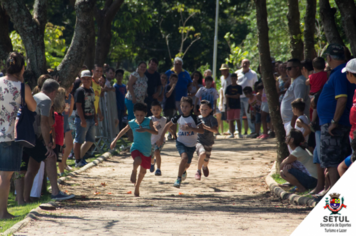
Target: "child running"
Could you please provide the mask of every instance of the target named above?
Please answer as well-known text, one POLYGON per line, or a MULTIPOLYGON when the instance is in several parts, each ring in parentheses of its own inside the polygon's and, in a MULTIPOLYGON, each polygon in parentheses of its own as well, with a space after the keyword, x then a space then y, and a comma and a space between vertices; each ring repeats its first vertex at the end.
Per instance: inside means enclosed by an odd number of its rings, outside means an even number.
POLYGON ((191 97, 182 97, 180 103, 180 107, 183 114, 174 116, 171 121, 167 123, 159 141, 157 144, 158 146, 163 144, 164 135, 173 124, 179 124, 178 137, 176 141, 176 146, 179 153, 181 157, 181 161, 179 167, 178 173, 178 177, 173 186, 180 189, 181 182, 185 180, 187 176, 187 172, 186 171, 189 167, 191 163, 193 155, 196 149, 197 135, 198 133, 203 134, 204 130, 200 119, 195 115, 190 115, 193 108, 193 101, 191 97))
POLYGON ((111 143, 110 148, 113 149, 116 145, 117 140, 121 138, 124 134, 130 130, 133 132, 134 140, 131 146, 131 155, 134 160, 133 164, 133 168, 130 180, 135 184, 135 190, 134 195, 139 198, 139 187, 146 173, 146 169, 150 169, 151 157, 151 134, 156 135, 158 134, 157 130, 154 128, 152 120, 149 118, 145 117, 147 114, 147 105, 140 103, 136 103, 133 109, 134 115, 136 119, 130 120, 128 124, 117 136, 111 143), (136 182, 137 172, 138 166, 140 166, 140 172, 138 176, 138 180, 136 182))
POLYGON ((211 153, 214 142, 214 133, 218 133, 218 123, 216 118, 211 114, 212 110, 212 104, 206 100, 201 100, 200 110, 201 116, 198 117, 201 119, 204 132, 202 135, 199 132, 196 147, 197 155, 199 156, 197 173, 195 175, 195 180, 201 180, 201 169, 203 169, 204 176, 207 177, 209 176, 209 172, 208 165, 210 158, 211 153))
POLYGON ((157 161, 157 169, 155 173, 156 176, 161 176, 161 157, 160 153, 164 145, 164 143, 160 145, 155 144, 158 142, 164 130, 164 128, 166 124, 167 119, 166 118, 161 116, 161 113, 162 109, 161 104, 157 101, 153 101, 151 107, 152 116, 151 119, 153 123, 154 126, 158 132, 158 134, 156 135, 152 135, 151 137, 152 151, 151 160, 151 164, 150 173, 154 172, 155 168, 155 161, 157 161))

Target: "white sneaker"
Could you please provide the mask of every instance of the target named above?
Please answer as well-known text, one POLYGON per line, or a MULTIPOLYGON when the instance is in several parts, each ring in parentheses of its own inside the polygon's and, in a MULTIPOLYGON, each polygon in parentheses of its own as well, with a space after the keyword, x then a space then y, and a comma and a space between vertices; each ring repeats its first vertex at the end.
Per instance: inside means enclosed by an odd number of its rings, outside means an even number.
POLYGON ((239 134, 239 131, 235 131, 234 134, 237 135, 239 134))
POLYGON ((72 171, 72 168, 71 167, 67 165, 65 169, 69 171, 72 171))

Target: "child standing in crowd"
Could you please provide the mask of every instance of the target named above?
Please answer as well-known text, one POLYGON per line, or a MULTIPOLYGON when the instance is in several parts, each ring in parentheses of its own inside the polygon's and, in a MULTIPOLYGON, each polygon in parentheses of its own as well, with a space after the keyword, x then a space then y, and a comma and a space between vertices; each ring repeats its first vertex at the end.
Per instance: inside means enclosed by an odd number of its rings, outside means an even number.
MULTIPOLYGON (((54 135, 55 145, 54 152, 56 153, 57 157, 57 162, 60 163, 62 162, 62 148, 64 144, 64 118, 63 114, 62 114, 65 109, 65 99, 66 91, 64 88, 60 87, 55 98, 53 103, 53 107, 55 118, 54 129, 55 133, 54 135)), ((63 176, 64 172, 63 173, 60 169, 60 176, 63 176)))
POLYGON ((119 124, 119 131, 120 131, 124 128, 123 123, 122 121, 126 111, 125 100, 125 96, 127 92, 126 87, 126 85, 122 83, 124 72, 122 69, 118 69, 115 73, 116 82, 114 85, 115 90, 116 94, 116 100, 118 116, 119 124))
MULTIPOLYGON (((231 81, 231 85, 229 85, 226 89, 225 95, 226 99, 227 115, 227 120, 229 123, 229 128, 231 135, 227 138, 234 138, 234 134, 235 130, 234 121, 236 120, 239 132, 241 129, 240 114, 240 96, 242 93, 242 88, 241 86, 237 84, 237 74, 234 73, 230 75, 231 81)), ((242 138, 242 136, 241 132, 240 132, 238 137, 242 138)))
POLYGON ((313 66, 314 72, 313 74, 309 75, 309 77, 306 81, 306 85, 310 85, 310 95, 314 95, 316 93, 320 91, 326 82, 328 78, 327 72, 323 70, 325 70, 325 60, 321 57, 315 57, 312 62, 313 66))
POLYGON ((316 167, 313 163, 313 157, 311 153, 307 150, 301 145, 305 142, 302 132, 293 128, 292 128, 289 135, 286 138, 286 143, 292 150, 290 154, 287 158, 282 161, 280 168, 281 169, 280 173, 282 178, 286 180, 291 184, 297 187, 297 192, 304 192, 309 189, 314 189, 317 184, 317 172, 316 167))
POLYGON ((164 105, 165 99, 166 99, 164 91, 165 91, 165 87, 167 84, 167 75, 165 73, 161 73, 160 77, 161 83, 161 91, 157 100, 160 102, 162 108, 164 105))
POLYGON ((245 95, 248 99, 249 107, 248 112, 251 112, 251 120, 254 121, 255 125, 255 133, 247 137, 253 138, 257 138, 259 135, 260 128, 261 124, 261 94, 253 94, 253 91, 251 87, 248 86, 244 88, 243 91, 245 95))
POLYGON ((153 101, 151 107, 152 116, 151 119, 153 123, 154 126, 158 132, 158 134, 156 135, 152 135, 151 138, 152 151, 151 160, 151 164, 150 173, 154 172, 155 168, 155 162, 157 159, 157 169, 155 173, 156 176, 161 176, 161 157, 160 152, 162 151, 164 144, 158 145, 156 144, 157 142, 160 138, 162 134, 167 121, 167 119, 166 118, 161 116, 161 113, 162 109, 161 104, 157 101, 153 101))
POLYGON ((311 132, 309 125, 310 122, 309 121, 308 117, 304 114, 305 104, 305 103, 302 98, 297 98, 299 99, 295 99, 291 104, 293 114, 298 117, 297 118, 294 128, 301 131, 303 135, 306 142, 308 142, 309 135, 311 132))
POLYGON ((202 76, 199 72, 194 72, 192 75, 192 82, 190 86, 188 88, 188 93, 187 95, 192 98, 195 103, 194 111, 195 115, 198 115, 199 111, 199 105, 195 100, 195 96, 200 88, 202 86, 198 83, 202 76))
POLYGON ((195 180, 201 180, 201 169, 203 169, 204 176, 207 177, 209 176, 209 172, 208 165, 210 158, 211 153, 214 142, 214 133, 218 133, 218 126, 217 119, 211 114, 212 110, 212 106, 210 102, 206 100, 201 100, 200 110, 201 116, 200 116, 204 132, 205 133, 201 134, 199 132, 196 147, 197 155, 199 156, 197 173, 195 175, 195 180))
POLYGON ((199 133, 203 134, 204 130, 200 119, 195 115, 190 115, 193 108, 193 100, 189 97, 182 97, 180 103, 180 107, 183 114, 177 115, 172 118, 170 122, 166 124, 165 128, 157 145, 163 144, 164 136, 168 129, 175 124, 179 124, 178 137, 176 141, 176 146, 179 153, 181 157, 181 161, 179 167, 178 173, 178 177, 173 186, 180 189, 181 182, 185 180, 187 176, 187 172, 186 171, 189 167, 191 163, 194 153, 196 149, 197 135, 199 133))
MULTIPOLYGON (((211 76, 207 76, 205 79, 205 87, 201 87, 197 92, 195 95, 195 105, 200 105, 200 101, 202 100, 206 100, 210 102, 212 106, 213 112, 216 113, 216 108, 217 100, 219 97, 218 93, 216 89, 212 87, 213 78, 211 76)), ((196 106, 195 109, 195 114, 198 114, 198 110, 196 106)))
MULTIPOLYGON (((176 114, 177 113, 175 105, 175 90, 178 79, 178 78, 177 74, 171 74, 169 80, 169 84, 166 85, 164 91, 165 95, 165 99, 163 107, 163 111, 164 115, 167 119, 167 121, 171 121, 171 120, 176 114)), ((176 132, 175 134, 176 126, 177 125, 172 125, 172 127, 169 131, 168 140, 173 136, 173 139, 177 140, 176 132)))
POLYGON ((95 127, 98 123, 94 104, 95 100, 95 95, 94 91, 91 87, 92 79, 91 74, 89 70, 85 70, 81 72, 81 78, 83 86, 78 88, 76 91, 75 96, 76 107, 77 111, 75 120, 76 130, 76 134, 74 143, 74 152, 76 159, 76 167, 81 167, 87 164, 86 163, 83 157, 85 153, 83 153, 82 145, 85 141, 89 147, 95 142, 95 127))
POLYGON ((146 173, 146 169, 150 169, 151 157, 151 134, 155 135, 159 134, 155 128, 151 119, 146 117, 147 113, 147 105, 140 103, 136 103, 133 108, 135 119, 130 120, 128 124, 117 136, 112 142, 110 146, 111 150, 115 148, 117 140, 121 138, 124 134, 130 130, 132 130, 134 139, 130 149, 132 158, 134 159, 132 172, 130 180, 135 186, 135 190, 134 194, 137 198, 139 195, 139 187, 146 173), (138 166, 141 166, 137 181, 136 180, 137 176, 137 172, 138 166))

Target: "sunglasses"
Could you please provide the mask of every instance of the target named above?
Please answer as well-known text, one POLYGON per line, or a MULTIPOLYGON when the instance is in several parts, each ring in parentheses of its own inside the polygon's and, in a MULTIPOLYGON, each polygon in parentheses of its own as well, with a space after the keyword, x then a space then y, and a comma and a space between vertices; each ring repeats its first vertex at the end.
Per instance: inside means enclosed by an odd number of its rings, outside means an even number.
POLYGON ((286 67, 286 71, 287 69, 288 71, 291 70, 293 70, 291 69, 295 67, 293 66, 291 67, 286 67))

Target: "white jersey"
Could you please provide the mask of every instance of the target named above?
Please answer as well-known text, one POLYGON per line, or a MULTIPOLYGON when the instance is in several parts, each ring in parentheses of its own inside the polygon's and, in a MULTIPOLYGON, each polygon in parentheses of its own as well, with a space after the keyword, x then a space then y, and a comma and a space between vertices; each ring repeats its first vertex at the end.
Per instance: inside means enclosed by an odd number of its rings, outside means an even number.
POLYGON ((197 133, 193 131, 189 131, 185 130, 184 126, 187 125, 192 128, 196 128, 201 124, 201 120, 195 115, 184 116, 182 115, 176 115, 171 120, 173 124, 179 124, 179 128, 177 141, 178 141, 187 147, 195 147, 195 146, 197 142, 198 133, 197 133))
POLYGON ((154 145, 160 138, 164 130, 164 128, 166 124, 167 119, 164 117, 162 117, 159 119, 153 116, 152 115, 151 119, 154 125, 158 132, 158 134, 156 135, 151 135, 151 144, 154 145))

